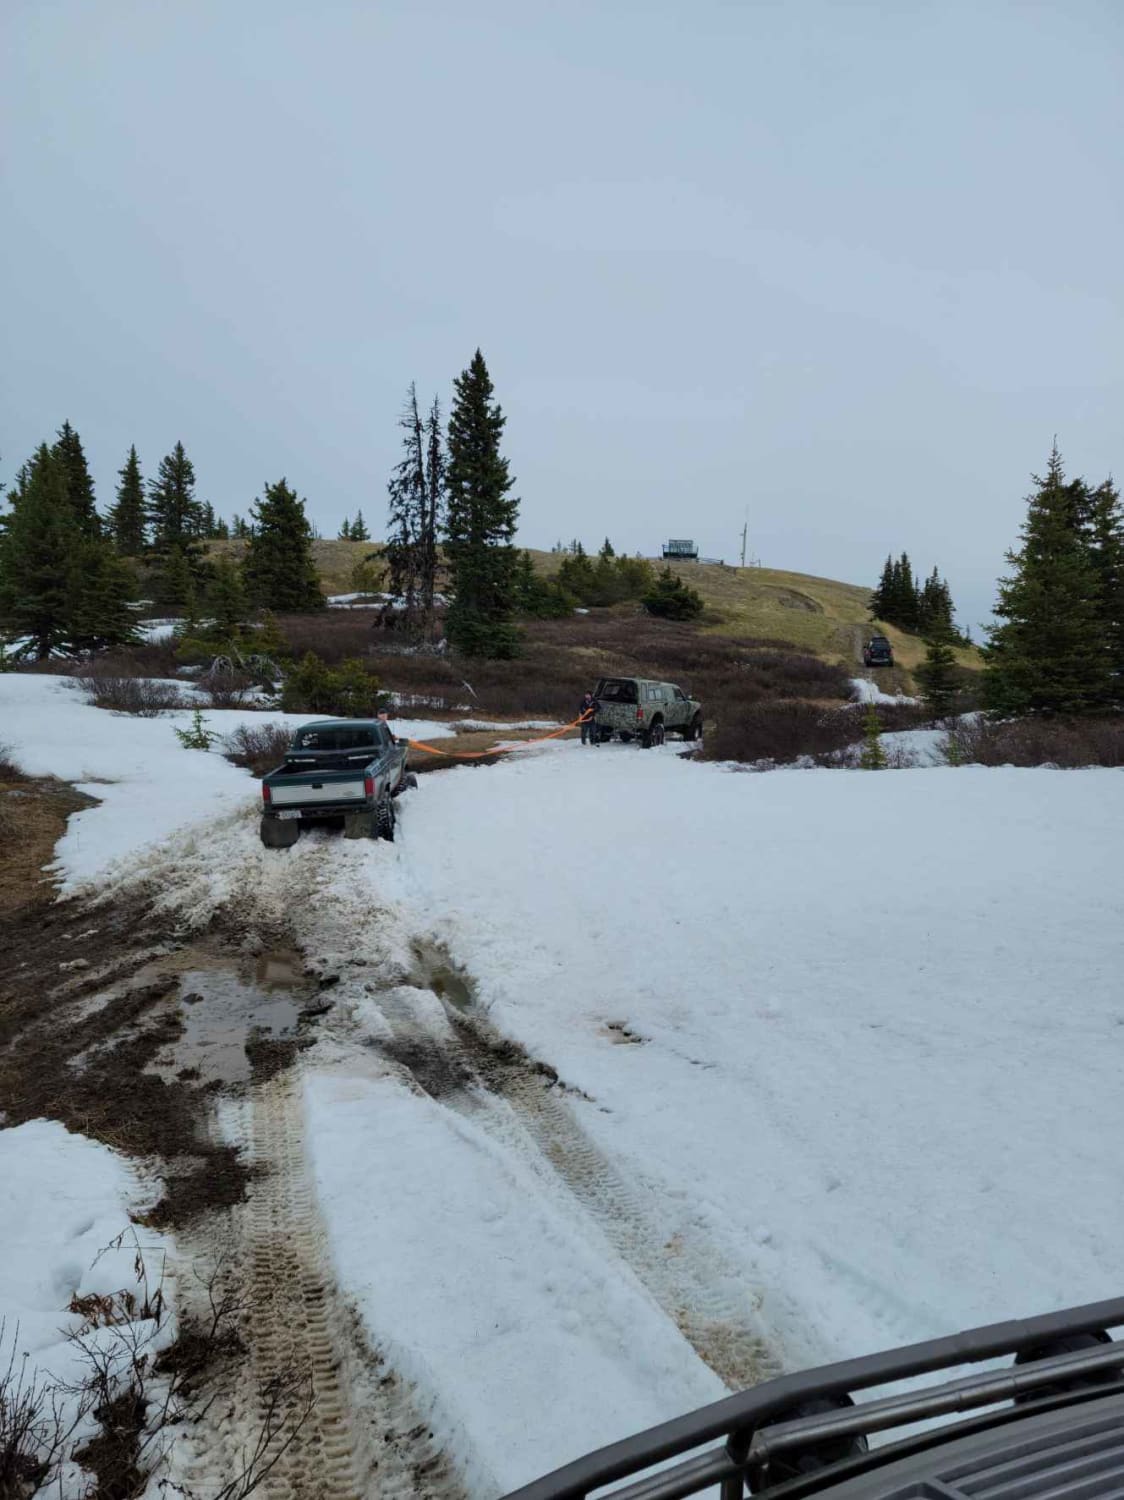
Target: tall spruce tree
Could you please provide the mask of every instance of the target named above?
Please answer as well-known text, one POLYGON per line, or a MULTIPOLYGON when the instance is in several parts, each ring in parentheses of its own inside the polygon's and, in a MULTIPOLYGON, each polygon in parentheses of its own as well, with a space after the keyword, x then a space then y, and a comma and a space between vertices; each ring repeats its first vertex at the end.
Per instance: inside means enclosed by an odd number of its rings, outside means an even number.
POLYGON ((446 621, 450 642, 468 655, 503 658, 518 654, 520 639, 512 620, 515 608, 516 550, 513 545, 520 502, 510 494, 513 484, 507 460, 500 454, 500 441, 506 421, 497 402, 482 354, 478 348, 469 367, 455 380, 455 394, 448 430, 447 502, 445 524, 445 545, 453 597, 446 621))
POLYGON ((1002 623, 990 629, 985 654, 985 693, 990 708, 1007 714, 1038 710, 1071 713, 1085 713, 1111 701, 1114 694, 1110 634, 1100 595, 1100 581, 1083 525, 1084 507, 1081 482, 1066 483, 1061 455, 1054 445, 1045 477, 1035 477, 1018 549, 1006 554, 1013 575, 999 581, 999 601, 994 611, 1002 623))
POLYGON ((12 496, 12 509, 0 545, 0 616, 11 630, 29 639, 29 651, 38 659, 47 659, 55 649, 69 649, 73 608, 72 578, 82 533, 70 502, 66 469, 55 451, 44 444, 17 477, 12 496))
POLYGON ((939 615, 933 621, 926 639, 926 653, 923 663, 914 670, 925 704, 934 717, 944 717, 952 711, 958 694, 955 653, 953 647, 954 637, 950 623, 939 615))
POLYGON ((65 451, 43 445, 21 470, 11 496, 12 508, 0 540, 0 616, 15 632, 28 637, 31 654, 42 660, 56 651, 73 652, 132 642, 135 638, 135 620, 127 604, 133 593, 133 580, 126 566, 114 555, 108 542, 88 527, 88 517, 73 506, 72 473, 65 451))
POLYGON ((214 627, 224 638, 234 639, 247 619, 249 608, 240 570, 228 559, 217 560, 213 567, 212 576, 206 589, 205 602, 207 611, 214 621, 214 627))
POLYGON ((149 518, 151 523, 153 547, 160 553, 177 547, 189 552, 192 544, 201 536, 204 522, 203 508, 195 496, 195 472, 181 442, 177 442, 172 452, 161 460, 156 479, 149 482, 149 518))
POLYGON ((82 539, 75 554, 71 575, 69 634, 71 649, 84 652, 136 643, 139 638, 130 601, 136 596, 136 580, 128 564, 116 554, 107 539, 87 537, 82 539))
POLYGON ((894 574, 892 558, 888 555, 878 584, 871 596, 869 607, 871 619, 875 621, 890 621, 893 608, 894 574))
POLYGON ((351 540, 351 523, 349 518, 345 517, 339 530, 337 539, 346 540, 351 540))
POLYGON ((273 484, 267 484, 262 498, 253 507, 254 525, 243 563, 243 579, 249 599, 256 605, 280 612, 306 612, 325 608, 326 601, 319 585, 311 544, 312 531, 305 513, 305 504, 283 478, 273 484))
POLYGON ((107 527, 118 553, 127 556, 138 556, 145 549, 147 520, 144 487, 137 452, 133 444, 124 466, 120 471, 115 503, 108 516, 107 527))
POLYGON ((358 509, 350 530, 350 539, 363 542, 370 541, 370 534, 363 517, 361 509, 358 509))
POLYGON ((80 531, 86 537, 98 537, 101 533, 101 523, 96 508, 94 487, 79 435, 67 420, 63 422, 52 450, 63 467, 67 497, 80 531))

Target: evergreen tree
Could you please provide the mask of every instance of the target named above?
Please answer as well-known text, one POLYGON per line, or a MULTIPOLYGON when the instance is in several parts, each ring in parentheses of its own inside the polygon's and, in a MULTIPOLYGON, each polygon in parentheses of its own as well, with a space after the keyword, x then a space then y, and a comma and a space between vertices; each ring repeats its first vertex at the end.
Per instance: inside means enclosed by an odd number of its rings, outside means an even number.
POLYGON ((1109 656, 1111 680, 1108 686, 1109 700, 1124 704, 1124 514, 1119 493, 1110 479, 1089 492, 1085 510, 1085 531, 1096 578, 1096 597, 1101 624, 1105 634, 1109 656))
POLYGON ((197 572, 185 547, 177 545, 169 548, 160 554, 153 569, 151 587, 155 602, 162 610, 179 611, 186 619, 195 619, 198 603, 197 572))
POLYGON ((599 558, 604 561, 610 561, 614 559, 616 555, 611 543, 610 539, 606 536, 599 553, 599 558))
POLYGON ((52 450, 63 467, 68 500, 80 531, 86 537, 98 537, 101 533, 101 523, 96 509, 94 489, 80 437, 67 420, 63 422, 52 450))
POLYGON ((254 506, 254 526, 243 563, 243 579, 250 600, 255 604, 279 611, 302 612, 324 608, 326 603, 319 584, 311 547, 312 533, 305 512, 305 505, 282 477, 276 484, 266 485, 264 495, 254 506))
POLYGON ((894 582, 893 562, 888 554, 878 585, 871 596, 869 604, 871 619, 875 621, 890 621, 890 612, 893 608, 894 582))
POLYGON ((1006 554, 1013 576, 1000 580, 996 613, 1002 623, 990 629, 985 655, 985 690, 989 706, 1000 712, 1017 713, 1035 710, 1082 713, 1110 701, 1114 693, 1109 632, 1100 597, 1100 578, 1082 527, 1082 498, 1077 487, 1066 482, 1061 458, 1055 444, 1045 477, 1034 476, 1035 492, 1030 495, 1019 549, 1006 554))
POLYGON ((172 452, 161 460, 157 478, 149 483, 149 517, 152 527, 152 542, 157 552, 164 553, 175 547, 190 552, 190 543, 199 536, 203 528, 203 509, 195 497, 195 477, 193 465, 186 455, 182 442, 177 442, 172 452))
POLYGON ((199 534, 206 539, 215 539, 216 535, 217 521, 214 509, 210 502, 206 502, 201 507, 200 511, 199 534))
POLYGON ((881 725, 875 704, 868 701, 864 717, 864 738, 863 747, 860 753, 860 768, 870 770, 884 769, 887 765, 885 750, 881 741, 881 725))
POLYGON ((700 594, 684 583, 680 575, 673 575, 669 567, 665 567, 659 574, 651 591, 643 597, 642 603, 648 613, 659 617, 677 620, 684 620, 696 617, 702 612, 704 606, 700 594))
POLYGON ((73 471, 65 447, 61 453, 57 444, 50 449, 44 444, 19 474, 12 496, 12 509, 0 541, 0 615, 14 631, 29 638, 31 652, 41 660, 55 651, 73 652, 134 641, 136 620, 127 606, 134 590, 129 569, 114 556, 108 542, 88 527, 88 518, 72 502, 73 471))
POLYGON ((231 534, 229 526, 225 520, 219 518, 215 520, 212 535, 215 540, 229 540, 231 534))
POLYGON ((72 585, 75 561, 83 536, 69 498, 67 471, 56 451, 43 445, 17 478, 12 497, 13 507, 0 544, 0 616, 12 631, 29 638, 30 650, 38 660, 47 659, 55 649, 69 648, 74 599, 72 585))
POLYGON ((136 626, 136 617, 129 603, 137 594, 136 580, 128 564, 114 552, 108 542, 102 538, 84 537, 76 550, 71 576, 69 643, 73 650, 90 651, 136 643, 139 638, 136 626))
POLYGON ((548 580, 536 572, 530 552, 522 551, 518 554, 515 576, 516 606, 519 614, 533 618, 560 618, 571 614, 576 601, 572 595, 568 594, 556 579, 548 580))
POLYGON ((479 348, 468 368, 455 381, 455 397, 448 427, 447 494, 445 541, 453 599, 447 617, 447 634, 452 644, 469 655, 503 658, 518 654, 519 636, 511 621, 515 605, 516 550, 513 545, 519 501, 510 494, 513 484, 507 460, 500 455, 500 442, 506 420, 494 399, 493 386, 479 348))
POLYGON ((350 520, 345 517, 338 533, 338 539, 344 540, 348 540, 352 539, 351 526, 350 520))
POLYGON ((953 636, 951 628, 945 620, 939 618, 934 623, 927 638, 925 660, 914 672, 925 703, 934 717, 941 718, 950 713, 957 697, 956 659, 952 644, 953 636))
POLYGON ((249 608, 240 571, 227 559, 221 559, 214 564, 212 576, 207 589, 205 601, 207 611, 213 619, 215 631, 226 639, 234 639, 247 619, 249 608))
POLYGON ((355 519, 351 526, 349 535, 351 540, 366 542, 371 540, 361 509, 357 511, 355 519))
POLYGON ((903 630, 916 631, 918 627, 919 607, 918 594, 908 553, 903 552, 900 561, 900 571, 896 604, 899 617, 894 623, 898 623, 903 630))
POLYGON ((572 545, 572 549, 564 555, 558 569, 557 578, 560 587, 584 604, 588 603, 595 590, 595 574, 593 565, 580 541, 575 541, 572 545))
POLYGON ((130 450, 125 464, 119 472, 119 483, 116 494, 116 502, 109 514, 107 525, 117 550, 122 555, 138 557, 145 548, 147 522, 144 487, 135 445, 130 450))

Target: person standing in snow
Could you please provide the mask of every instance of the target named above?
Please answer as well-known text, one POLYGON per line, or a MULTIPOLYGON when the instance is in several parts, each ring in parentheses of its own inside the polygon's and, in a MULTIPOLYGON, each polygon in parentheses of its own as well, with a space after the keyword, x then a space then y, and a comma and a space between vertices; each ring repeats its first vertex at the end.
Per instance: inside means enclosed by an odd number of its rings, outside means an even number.
POLYGON ((598 742, 594 717, 597 707, 597 702, 592 693, 587 690, 584 695, 579 706, 578 716, 581 720, 581 742, 583 746, 588 742, 595 746, 598 742))

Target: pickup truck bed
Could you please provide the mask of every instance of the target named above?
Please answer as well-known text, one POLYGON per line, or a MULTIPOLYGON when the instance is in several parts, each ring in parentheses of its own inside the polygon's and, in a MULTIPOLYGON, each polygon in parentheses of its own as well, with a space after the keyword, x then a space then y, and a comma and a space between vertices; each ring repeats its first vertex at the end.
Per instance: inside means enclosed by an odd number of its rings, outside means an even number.
POLYGON ((287 848, 297 841, 302 825, 331 822, 341 823, 348 837, 380 837, 393 840, 397 818, 394 799, 413 781, 406 768, 407 746, 397 741, 387 725, 379 720, 322 720, 299 727, 282 763, 263 778, 261 837, 268 848, 287 848))

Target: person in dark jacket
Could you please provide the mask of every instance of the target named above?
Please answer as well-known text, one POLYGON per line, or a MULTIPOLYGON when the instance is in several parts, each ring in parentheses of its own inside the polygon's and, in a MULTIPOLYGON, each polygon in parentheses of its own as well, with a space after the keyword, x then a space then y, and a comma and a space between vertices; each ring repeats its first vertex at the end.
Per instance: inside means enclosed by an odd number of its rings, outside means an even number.
POLYGON ((580 727, 581 735, 581 742, 583 746, 588 742, 596 747, 598 740, 598 736, 594 718, 597 707, 597 702, 592 692, 586 691, 579 706, 578 715, 582 720, 580 727))

